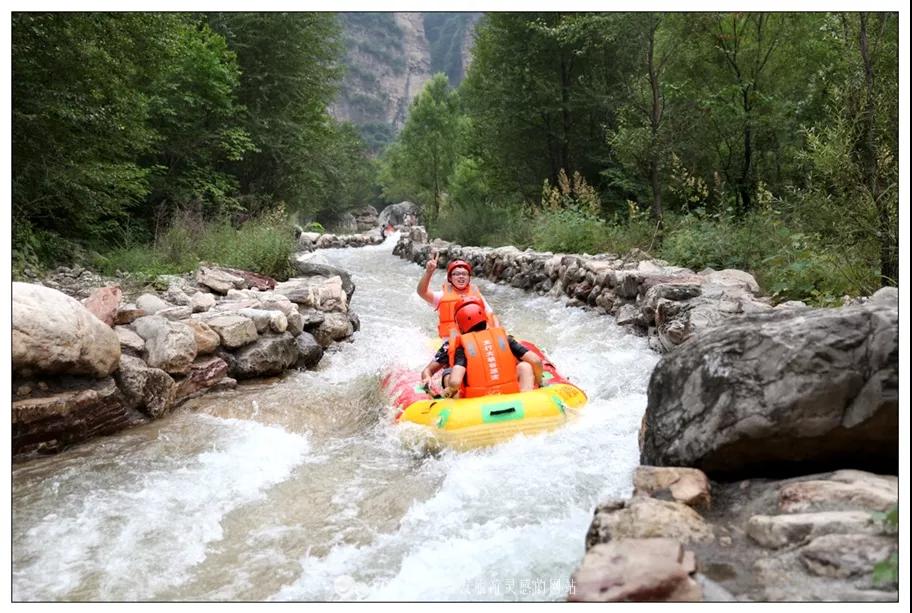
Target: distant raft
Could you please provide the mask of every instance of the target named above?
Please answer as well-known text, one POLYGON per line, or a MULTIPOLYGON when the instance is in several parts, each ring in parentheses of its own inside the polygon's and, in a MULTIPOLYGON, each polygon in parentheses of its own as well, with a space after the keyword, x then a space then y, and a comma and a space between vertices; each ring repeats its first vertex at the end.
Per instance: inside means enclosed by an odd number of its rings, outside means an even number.
POLYGON ((391 398, 396 409, 396 419, 401 422, 411 422, 424 427, 439 444, 458 449, 468 449, 498 444, 518 434, 533 434, 553 430, 567 423, 588 402, 585 393, 560 375, 538 347, 527 341, 519 341, 541 358, 543 363, 543 386, 532 391, 455 399, 434 398, 421 386, 420 374, 410 370, 397 370, 384 377, 381 385, 391 398))

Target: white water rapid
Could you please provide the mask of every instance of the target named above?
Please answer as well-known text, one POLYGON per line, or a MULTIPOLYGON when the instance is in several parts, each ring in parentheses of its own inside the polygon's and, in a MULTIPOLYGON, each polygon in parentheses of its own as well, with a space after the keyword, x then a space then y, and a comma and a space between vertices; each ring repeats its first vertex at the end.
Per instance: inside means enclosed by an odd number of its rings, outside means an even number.
POLYGON ((558 431, 472 452, 427 454, 402 441, 378 384, 383 371, 396 363, 419 369, 431 358, 435 314, 414 292, 422 268, 390 255, 398 233, 380 246, 320 251, 330 262, 351 272, 357 288, 351 304, 362 323, 352 342, 334 346, 315 369, 192 400, 157 422, 77 446, 58 455, 12 465, 12 584, 14 601, 177 600, 319 600, 564 600, 571 574, 584 553, 584 538, 598 500, 629 495, 638 458, 637 433, 646 403, 646 384, 658 357, 647 349, 645 340, 623 332, 610 318, 480 279, 477 283, 510 333, 537 343, 564 374, 585 390, 590 400, 580 418, 558 431))

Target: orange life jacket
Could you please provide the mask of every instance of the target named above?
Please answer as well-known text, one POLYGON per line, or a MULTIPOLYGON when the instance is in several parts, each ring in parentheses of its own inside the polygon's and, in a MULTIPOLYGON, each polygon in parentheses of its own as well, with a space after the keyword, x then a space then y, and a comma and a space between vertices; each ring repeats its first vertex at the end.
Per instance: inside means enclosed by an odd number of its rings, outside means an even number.
MULTIPOLYGON (((449 338, 453 332, 458 333, 458 328, 455 321, 455 312, 461 299, 465 296, 473 296, 479 299, 483 304, 484 301, 480 293, 474 285, 470 284, 464 292, 457 292, 450 283, 444 282, 442 287, 443 291, 443 295, 437 308, 439 317, 438 330, 438 337, 445 339, 449 338)), ((495 325, 491 314, 486 311, 489 326, 495 325)))
POLYGON ((449 348, 450 365, 455 365, 455 350, 462 345, 466 359, 466 372, 460 392, 463 398, 468 398, 496 394, 506 394, 519 392, 517 361, 510 349, 507 335, 503 328, 493 328, 452 337, 449 348))

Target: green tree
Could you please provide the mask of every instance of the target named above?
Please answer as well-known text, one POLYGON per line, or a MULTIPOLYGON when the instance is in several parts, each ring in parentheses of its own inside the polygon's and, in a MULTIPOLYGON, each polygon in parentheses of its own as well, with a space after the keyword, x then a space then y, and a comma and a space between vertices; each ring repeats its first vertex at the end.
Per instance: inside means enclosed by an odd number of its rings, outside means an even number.
POLYGON ((142 87, 148 76, 162 73, 163 39, 175 20, 171 16, 139 13, 14 13, 12 17, 12 194, 13 241, 16 259, 50 261, 70 251, 61 241, 104 242, 124 237, 131 211, 142 203, 149 189, 150 169, 139 164, 139 156, 152 151, 158 136, 148 120, 151 95, 142 87))
POLYGON ((327 13, 217 13, 210 16, 210 23, 215 31, 223 35, 236 55, 242 73, 237 97, 246 110, 244 125, 258 151, 230 168, 239 178, 242 192, 256 195, 267 203, 273 200, 285 202, 292 211, 315 211, 312 199, 318 196, 326 181, 326 168, 320 161, 324 150, 335 132, 326 110, 337 90, 341 70, 338 60, 341 54, 340 31, 334 15, 327 13))
POLYGON ((412 102, 407 120, 396 143, 388 149, 384 157, 380 179, 386 198, 407 197, 429 206, 430 219, 434 221, 439 217, 440 209, 456 159, 456 140, 458 125, 458 112, 454 94, 449 88, 446 76, 439 72, 426 84, 424 89, 412 102))

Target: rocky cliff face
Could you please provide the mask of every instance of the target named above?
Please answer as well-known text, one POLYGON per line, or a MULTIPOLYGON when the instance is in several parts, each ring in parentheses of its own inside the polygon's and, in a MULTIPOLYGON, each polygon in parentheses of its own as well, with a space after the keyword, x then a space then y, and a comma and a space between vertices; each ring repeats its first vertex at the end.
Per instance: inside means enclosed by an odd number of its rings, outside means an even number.
POLYGON ((339 13, 346 49, 346 71, 339 95, 329 111, 338 120, 352 122, 360 127, 363 136, 371 149, 378 150, 391 141, 404 124, 411 103, 436 70, 447 72, 453 87, 461 81, 469 52, 464 46, 472 41, 471 32, 479 14, 459 13, 339 13))

